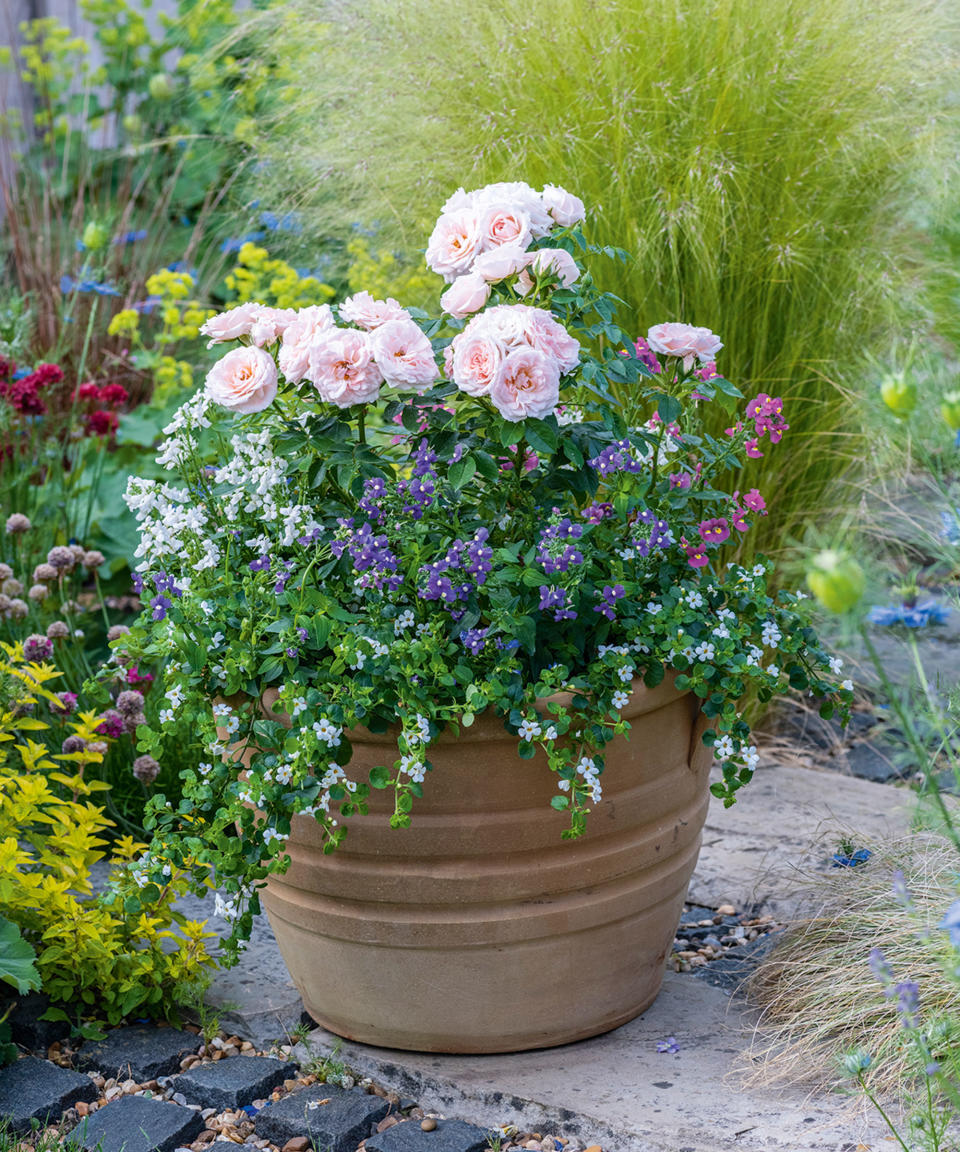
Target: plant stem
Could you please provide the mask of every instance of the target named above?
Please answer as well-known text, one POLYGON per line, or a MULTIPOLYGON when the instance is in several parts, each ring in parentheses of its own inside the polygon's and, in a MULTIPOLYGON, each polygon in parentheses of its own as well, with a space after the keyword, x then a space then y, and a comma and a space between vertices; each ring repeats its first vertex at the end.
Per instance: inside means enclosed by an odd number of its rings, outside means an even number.
POLYGON ((358 418, 358 443, 365 445, 366 443, 365 428, 365 417, 366 405, 362 405, 359 407, 358 418))

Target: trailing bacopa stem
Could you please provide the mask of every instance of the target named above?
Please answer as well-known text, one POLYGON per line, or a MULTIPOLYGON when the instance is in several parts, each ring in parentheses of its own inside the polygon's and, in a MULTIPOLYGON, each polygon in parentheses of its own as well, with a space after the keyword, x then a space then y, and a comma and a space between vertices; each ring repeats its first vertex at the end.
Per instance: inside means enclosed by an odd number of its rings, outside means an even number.
POLYGON ((654 687, 669 674, 701 700, 719 770, 714 792, 728 803, 754 772, 758 757, 737 703, 751 689, 763 700, 792 688, 819 698, 826 715, 852 697, 809 626, 798 594, 767 592, 768 563, 738 566, 734 543, 767 508, 758 490, 725 492, 720 479, 787 431, 778 398, 752 399, 719 443, 700 426, 702 405, 740 406, 740 392, 714 368, 721 343, 709 330, 668 322, 635 343, 614 322, 614 302, 582 278, 578 259, 593 252, 580 231, 583 204, 560 188, 533 189, 519 183, 454 194, 429 241, 426 259, 450 283, 443 300, 448 320, 428 320, 362 291, 339 304, 291 310, 242 304, 203 325, 212 343, 235 343, 169 425, 158 461, 180 481, 131 480, 126 499, 140 521, 139 575, 147 608, 127 646, 136 654, 169 653, 163 722, 202 742, 207 754, 198 772, 186 771, 179 811, 155 799, 149 869, 172 863, 205 883, 212 868, 231 900, 234 943, 249 930, 258 885, 283 859, 294 815, 312 815, 332 851, 373 789, 393 789, 395 828, 409 825, 430 778, 429 747, 446 727, 467 727, 491 709, 517 737, 520 758, 542 757, 557 782, 552 806, 568 816, 565 837, 582 834, 591 808, 602 802, 605 746, 630 730, 622 714, 639 682, 654 687), (396 757, 361 779, 351 773, 350 731, 360 726, 396 734, 396 757))

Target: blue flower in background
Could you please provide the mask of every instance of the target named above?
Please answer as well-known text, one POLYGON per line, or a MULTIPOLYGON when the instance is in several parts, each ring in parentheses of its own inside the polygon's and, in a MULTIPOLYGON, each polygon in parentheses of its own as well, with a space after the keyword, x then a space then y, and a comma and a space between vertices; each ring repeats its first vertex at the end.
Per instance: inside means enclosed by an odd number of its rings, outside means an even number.
POLYGON ((303 229, 302 223, 296 212, 290 212, 280 217, 269 211, 263 211, 260 215, 260 223, 270 231, 279 231, 300 234, 303 229))
POLYGON ((185 273, 196 279, 197 275, 197 267, 191 266, 187 261, 179 260, 167 265, 167 269, 173 272, 181 273, 185 273))
POLYGON ((255 242, 263 239, 266 234, 262 231, 256 231, 247 234, 239 238, 229 238, 223 241, 221 245, 221 251, 225 254, 233 254, 239 252, 244 243, 251 242, 255 242))
POLYGON ((124 232, 114 238, 113 244, 120 245, 131 244, 147 238, 149 232, 145 229, 124 232))
POLYGON ((951 943, 955 948, 960 949, 960 900, 956 900, 948 909, 944 917, 939 926, 940 929, 947 932, 951 943))
MULTIPOLYGON (((950 511, 941 511, 942 530, 939 535, 954 547, 960 547, 960 517, 958 517, 958 509, 950 511)), ((960 430, 958 432, 958 446, 960 446, 960 430)))
POLYGON ((111 284, 99 282, 87 279, 78 281, 68 275, 62 275, 60 282, 60 292, 66 295, 75 292, 83 294, 94 294, 104 296, 120 297, 121 292, 111 284))
POLYGON ((885 606, 875 605, 870 609, 867 618, 871 623, 883 626, 890 626, 901 624, 911 628, 917 628, 932 624, 944 624, 950 616, 950 608, 940 604, 933 600, 927 600, 912 606, 903 605, 885 606))

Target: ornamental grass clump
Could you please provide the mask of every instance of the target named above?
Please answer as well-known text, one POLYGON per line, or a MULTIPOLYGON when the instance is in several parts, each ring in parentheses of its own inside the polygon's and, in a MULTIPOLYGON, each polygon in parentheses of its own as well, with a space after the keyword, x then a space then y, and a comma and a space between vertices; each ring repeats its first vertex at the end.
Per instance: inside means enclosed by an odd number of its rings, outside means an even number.
MULTIPOLYGON (((215 870, 238 936, 249 929, 258 883, 283 861, 294 815, 312 815, 332 852, 373 788, 393 791, 395 828, 416 821, 416 801, 430 786, 430 747, 443 730, 467 727, 485 710, 500 716, 525 760, 541 751, 557 784, 551 805, 569 816, 568 838, 583 833, 590 810, 603 802, 604 748, 630 728, 620 715, 635 690, 671 678, 701 699, 720 772, 713 792, 729 802, 758 762, 738 701, 751 689, 763 699, 792 690, 812 693, 827 714, 846 711, 852 694, 809 626, 799 593, 768 594, 769 563, 720 563, 723 546, 747 534, 768 509, 762 493, 723 486, 753 445, 775 450, 790 427, 780 399, 763 393, 749 400, 715 369, 723 342, 706 328, 665 321, 638 341, 617 326, 614 299, 600 292, 582 261, 598 253, 581 232, 584 204, 562 188, 515 182, 452 195, 429 238, 427 262, 446 282, 441 320, 359 291, 338 305, 286 309, 242 303, 205 323, 211 343, 228 349, 169 426, 157 460, 180 480, 131 479, 127 499, 141 525, 137 578, 146 609, 137 629, 122 641, 129 659, 169 654, 161 730, 199 733, 209 752, 197 771, 183 772, 184 798, 177 809, 153 800, 154 842, 138 873, 156 883, 161 868, 215 870), (394 734, 396 754, 361 778, 351 772, 351 729, 394 734), (703 430, 704 415, 725 411, 719 437, 703 430)), ((149 755, 162 733, 140 727, 141 746, 149 755)))
MULTIPOLYGON (((721 330, 748 387, 785 398, 797 446, 788 459, 772 453, 750 467, 751 484, 779 488, 781 499, 755 533, 756 546, 771 553, 823 515, 829 482, 862 454, 862 425, 852 402, 863 351, 886 352, 894 335, 925 323, 918 299, 934 254, 919 223, 932 218, 955 163, 956 8, 944 3, 880 0, 866 11, 860 0, 786 0, 773 4, 730 0, 478 1, 452 10, 438 0, 363 0, 319 8, 311 2, 275 35, 304 75, 298 96, 270 126, 265 148, 277 161, 265 174, 322 234, 357 223, 376 228, 382 247, 417 249, 422 229, 455 181, 554 180, 575 188, 595 206, 594 237, 630 251, 628 263, 597 262, 600 285, 626 300, 632 320, 672 315, 721 330)), ((949 265, 937 269, 941 283, 953 283, 949 265)))

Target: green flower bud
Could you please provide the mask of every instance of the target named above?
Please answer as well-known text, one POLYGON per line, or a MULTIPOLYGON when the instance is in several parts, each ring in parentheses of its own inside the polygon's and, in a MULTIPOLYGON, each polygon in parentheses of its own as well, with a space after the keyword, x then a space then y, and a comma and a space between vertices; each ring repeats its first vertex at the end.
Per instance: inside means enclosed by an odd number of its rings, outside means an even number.
POLYGON ((132 113, 124 116, 122 120, 123 127, 127 134, 132 137, 136 137, 140 135, 142 130, 142 121, 139 115, 132 113))
POLYGON ((109 231, 102 223, 91 221, 85 226, 82 238, 82 243, 86 249, 93 251, 103 248, 109 241, 109 231))
POLYGON ((848 554, 834 550, 824 550, 814 557, 806 576, 807 583, 819 602, 832 613, 843 613, 849 611, 859 602, 865 588, 865 576, 859 564, 848 554))
POLYGON ((951 391, 943 395, 940 410, 942 417, 949 428, 955 432, 960 430, 960 391, 951 391))
POLYGON ((904 371, 886 376, 881 383, 880 389, 882 398, 887 407, 897 416, 901 418, 909 416, 916 406, 917 400, 917 390, 916 383, 904 371))
POLYGON ((148 90, 150 95, 154 100, 163 101, 169 100, 173 93, 173 87, 169 76, 165 73, 157 73, 150 77, 148 84, 148 90))

